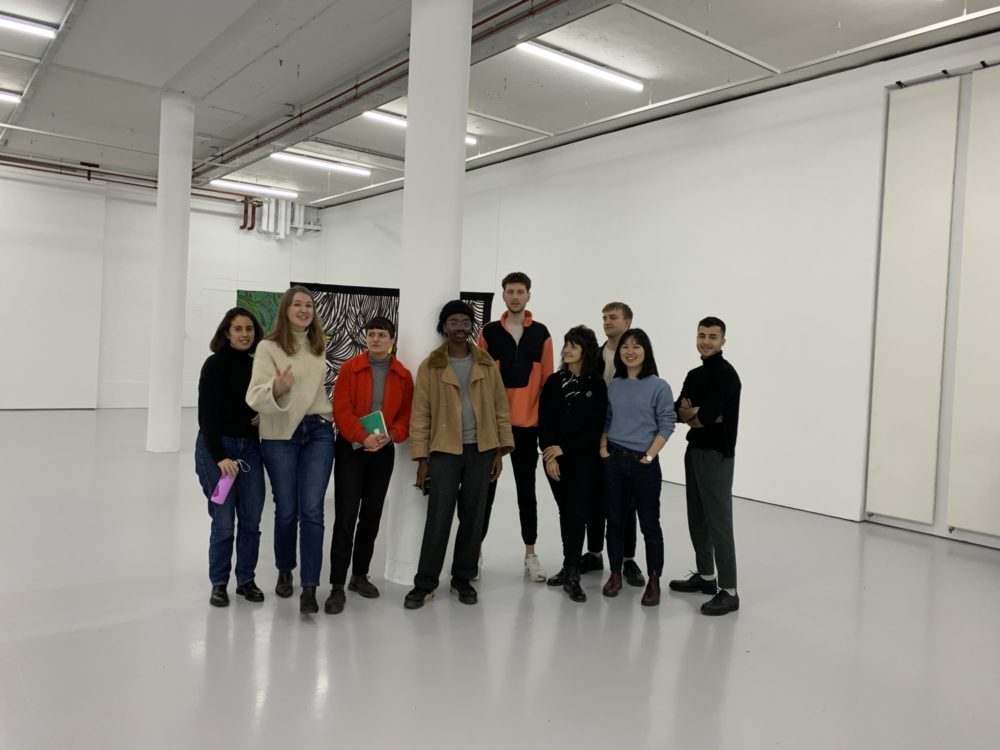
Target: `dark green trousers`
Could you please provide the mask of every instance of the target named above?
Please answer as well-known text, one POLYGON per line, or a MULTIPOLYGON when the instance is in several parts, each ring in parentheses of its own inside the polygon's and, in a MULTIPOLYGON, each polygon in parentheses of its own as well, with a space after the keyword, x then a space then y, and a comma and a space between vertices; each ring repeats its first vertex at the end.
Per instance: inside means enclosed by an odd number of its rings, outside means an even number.
POLYGON ((732 514, 732 486, 734 467, 734 458, 724 456, 722 452, 713 450, 695 449, 689 447, 685 454, 686 496, 689 531, 696 556, 697 573, 710 577, 718 565, 718 584, 721 588, 735 589, 737 585, 737 574, 732 514))

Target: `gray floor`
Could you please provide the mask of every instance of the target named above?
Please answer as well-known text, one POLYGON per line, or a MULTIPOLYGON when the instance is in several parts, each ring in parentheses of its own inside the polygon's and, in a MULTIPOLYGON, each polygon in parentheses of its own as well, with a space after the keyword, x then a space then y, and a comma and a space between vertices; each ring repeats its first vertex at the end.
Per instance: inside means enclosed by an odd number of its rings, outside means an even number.
MULTIPOLYGON (((176 456, 144 453, 144 412, 138 411, 0 413, 2 523, 0 531, 0 742, 2 750, 69 748, 393 748, 723 748, 997 748, 1000 735, 1000 552, 874 525, 851 523, 741 500, 736 507, 743 608, 737 615, 714 619, 699 615, 700 596, 667 595, 659 609, 640 608, 638 588, 606 601, 595 573, 584 578, 589 601, 582 605, 522 577, 512 480, 504 477, 487 547, 480 606, 468 607, 443 594, 416 613, 402 609, 405 587, 377 580, 384 597, 369 602, 351 594, 342 616, 299 616, 296 599, 276 600, 267 507, 259 579, 269 598, 258 606, 237 599, 224 611, 207 606, 206 552, 209 523, 193 472, 190 448, 176 456)), ((683 489, 665 484, 663 498, 668 573, 683 574, 691 564, 683 511, 683 489)), ((553 503, 540 477, 540 557, 551 573, 558 565, 558 536, 553 503)), ((193 442, 194 414, 188 412, 184 424, 193 442)), ((381 572, 385 549, 377 548, 374 569, 381 572)))

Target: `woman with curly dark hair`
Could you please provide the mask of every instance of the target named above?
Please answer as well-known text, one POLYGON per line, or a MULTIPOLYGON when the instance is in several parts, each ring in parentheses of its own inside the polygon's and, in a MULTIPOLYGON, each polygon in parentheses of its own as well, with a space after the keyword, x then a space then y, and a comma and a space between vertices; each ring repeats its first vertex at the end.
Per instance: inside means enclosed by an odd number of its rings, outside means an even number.
POLYGON ((551 586, 562 586, 573 601, 586 602, 586 596, 580 584, 580 561, 589 511, 601 479, 599 447, 607 409, 607 391, 595 332, 585 326, 577 326, 566 332, 562 349, 562 366, 546 380, 540 396, 539 417, 539 442, 542 449, 545 471, 559 510, 560 526, 564 557, 562 570, 546 582, 551 586))
POLYGON ((261 602, 265 597, 255 582, 255 570, 258 559, 260 534, 259 529, 265 496, 263 470, 258 433, 258 415, 245 403, 245 394, 251 378, 254 351, 261 336, 260 327, 252 313, 237 306, 225 314, 210 344, 212 354, 203 365, 199 381, 198 413, 199 431, 195 446, 195 466, 212 521, 209 545, 209 574, 212 587, 210 604, 221 608, 229 604, 227 588, 230 575, 234 541, 236 546, 236 593, 253 602, 261 602), (225 497, 215 491, 224 476, 231 485, 225 497))

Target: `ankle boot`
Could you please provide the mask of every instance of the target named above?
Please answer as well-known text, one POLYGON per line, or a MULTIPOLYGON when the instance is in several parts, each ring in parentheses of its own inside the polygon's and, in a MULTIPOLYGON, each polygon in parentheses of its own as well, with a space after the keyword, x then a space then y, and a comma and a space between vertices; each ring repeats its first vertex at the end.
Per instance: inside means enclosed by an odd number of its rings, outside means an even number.
POLYGON ((602 590, 603 595, 609 597, 615 597, 619 595, 622 587, 622 573, 612 571, 602 590))
POLYGON ((660 602, 661 595, 659 575, 650 573, 647 584, 641 600, 641 606, 657 606, 660 602))
POLYGON ((575 602, 582 602, 586 601, 587 597, 580 584, 580 573, 578 568, 565 568, 565 579, 563 583, 563 588, 565 592, 569 594, 570 599, 575 602))

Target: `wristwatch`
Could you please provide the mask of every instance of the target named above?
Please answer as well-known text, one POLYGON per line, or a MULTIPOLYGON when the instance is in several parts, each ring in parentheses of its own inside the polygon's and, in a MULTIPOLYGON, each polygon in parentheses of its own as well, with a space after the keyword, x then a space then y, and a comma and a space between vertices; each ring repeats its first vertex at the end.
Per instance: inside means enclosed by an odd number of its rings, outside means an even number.
POLYGON ((648 462, 651 463, 654 459, 655 458, 647 453, 642 457, 648 462))

